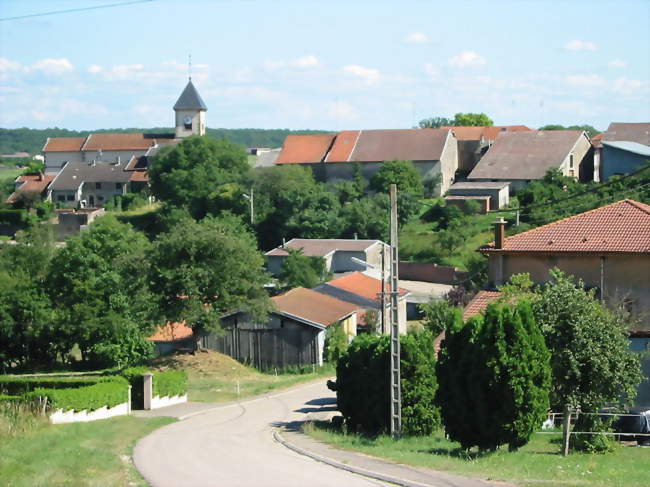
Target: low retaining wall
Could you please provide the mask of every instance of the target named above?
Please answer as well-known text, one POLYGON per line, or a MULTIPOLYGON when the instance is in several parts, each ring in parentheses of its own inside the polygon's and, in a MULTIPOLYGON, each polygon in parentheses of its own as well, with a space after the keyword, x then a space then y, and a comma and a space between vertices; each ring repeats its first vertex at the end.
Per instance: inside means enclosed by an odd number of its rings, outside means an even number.
POLYGON ((187 394, 180 396, 179 395, 173 396, 162 396, 164 397, 156 396, 152 397, 150 407, 144 409, 155 409, 173 405, 187 402, 187 394))
POLYGON ((80 422, 86 422, 109 418, 116 416, 126 415, 130 413, 130 402, 126 402, 110 408, 104 407, 89 412, 85 410, 77 412, 73 410, 64 411, 60 409, 49 415, 49 421, 53 424, 58 424, 80 422))

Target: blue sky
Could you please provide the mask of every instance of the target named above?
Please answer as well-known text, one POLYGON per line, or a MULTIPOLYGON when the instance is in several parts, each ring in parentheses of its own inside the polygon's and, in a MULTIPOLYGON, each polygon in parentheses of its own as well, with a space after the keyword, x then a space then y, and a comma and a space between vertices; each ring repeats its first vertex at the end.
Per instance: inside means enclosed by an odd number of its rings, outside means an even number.
MULTIPOLYGON (((525 124, 533 128, 547 123, 590 124, 604 130, 611 121, 650 122, 650 0, 637 1, 404 1, 156 0, 150 2, 22 19, 0 21, 0 126, 41 128, 57 126, 74 129, 173 126, 172 106, 187 81, 187 53, 192 53, 194 82, 208 106, 207 123, 211 127, 346 129, 407 128, 426 116, 451 116, 457 112, 485 112, 498 124, 525 124)), ((127 0, 0 0, 0 18, 119 3, 127 0)))

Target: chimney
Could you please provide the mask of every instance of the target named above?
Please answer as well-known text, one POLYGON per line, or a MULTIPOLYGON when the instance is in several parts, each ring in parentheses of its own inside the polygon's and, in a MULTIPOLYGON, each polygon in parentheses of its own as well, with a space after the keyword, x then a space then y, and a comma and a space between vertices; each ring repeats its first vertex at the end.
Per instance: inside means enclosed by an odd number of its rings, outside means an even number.
POLYGON ((494 249, 503 249, 504 245, 505 235, 505 229, 506 221, 501 217, 493 223, 495 230, 495 242, 494 249))
POLYGON ((43 172, 40 172, 39 170, 38 177, 38 181, 43 181, 43 172))
POLYGON ((282 248, 285 248, 286 246, 286 241, 284 237, 282 239, 282 248))
POLYGON ((355 231, 354 236, 354 240, 357 240, 358 239, 358 235, 355 231))
POLYGON ((102 160, 103 154, 102 150, 100 147, 97 152, 97 158, 98 160, 102 160))

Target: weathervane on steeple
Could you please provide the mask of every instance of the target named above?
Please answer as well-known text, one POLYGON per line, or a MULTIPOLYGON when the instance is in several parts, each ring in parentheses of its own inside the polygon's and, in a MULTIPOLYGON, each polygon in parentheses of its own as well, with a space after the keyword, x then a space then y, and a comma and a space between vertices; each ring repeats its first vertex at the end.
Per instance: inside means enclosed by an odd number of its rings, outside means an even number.
POLYGON ((190 82, 191 80, 191 53, 189 53, 188 56, 188 75, 190 82))

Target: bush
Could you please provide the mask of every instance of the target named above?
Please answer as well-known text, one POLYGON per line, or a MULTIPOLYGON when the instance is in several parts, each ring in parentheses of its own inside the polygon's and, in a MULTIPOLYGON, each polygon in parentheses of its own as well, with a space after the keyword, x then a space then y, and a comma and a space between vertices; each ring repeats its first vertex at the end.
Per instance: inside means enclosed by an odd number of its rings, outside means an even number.
POLYGON ((92 385, 100 382, 113 381, 115 377, 109 376, 61 377, 32 377, 10 376, 0 376, 0 394, 15 396, 20 396, 37 388, 57 389, 70 388, 77 388, 92 385))
POLYGON ((342 355, 344 354, 348 347, 348 337, 340 323, 335 323, 337 324, 330 325, 326 331, 326 336, 324 346, 324 360, 329 363, 336 364, 342 355))
POLYGON ((146 339, 142 331, 135 326, 125 324, 117 329, 113 335, 93 345, 90 349, 88 355, 88 361, 93 365, 101 368, 116 367, 120 368, 133 365, 141 364, 154 357, 154 346, 152 342, 146 339))
POLYGON ((34 402, 40 398, 47 397, 47 404, 50 409, 61 409, 65 411, 71 410, 78 411, 86 410, 90 411, 98 409, 104 406, 111 407, 127 402, 128 398, 128 384, 126 380, 120 377, 111 377, 111 379, 88 386, 76 388, 59 389, 45 388, 37 388, 23 396, 27 402, 34 402))
MULTIPOLYGON (((328 386, 337 392, 337 404, 349 428, 371 434, 376 434, 386 431, 389 427, 390 400, 389 391, 390 338, 386 335, 376 335, 364 334, 355 338, 346 352, 338 362, 336 383, 329 382, 328 386)), ((433 401, 437 386, 434 371, 435 360, 432 335, 427 330, 415 333, 411 333, 401 338, 401 353, 402 431, 403 435, 428 435, 439 425, 439 412, 433 401)))
POLYGON ((17 225, 23 224, 26 220, 27 216, 27 211, 23 210, 0 209, 0 224, 17 225))
POLYGON ((155 373, 153 379, 153 395, 162 397, 167 396, 184 395, 187 390, 187 375, 185 371, 179 370, 169 370, 167 371, 155 373))

